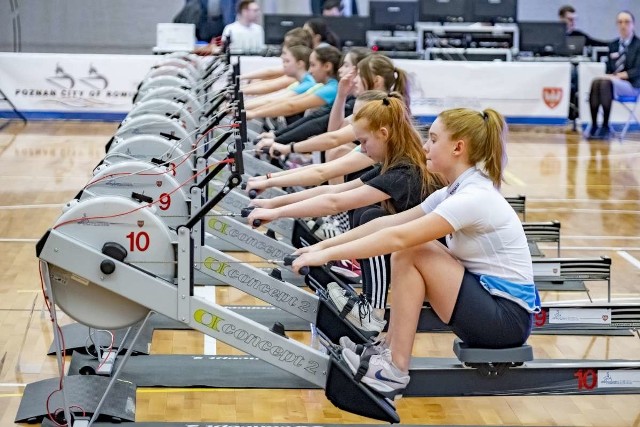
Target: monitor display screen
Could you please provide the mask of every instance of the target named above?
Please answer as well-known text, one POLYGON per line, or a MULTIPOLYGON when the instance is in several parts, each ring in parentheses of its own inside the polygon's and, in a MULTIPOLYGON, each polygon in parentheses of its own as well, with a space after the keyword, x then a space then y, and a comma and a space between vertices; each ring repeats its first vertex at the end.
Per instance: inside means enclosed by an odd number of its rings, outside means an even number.
POLYGON ((302 27, 306 21, 310 19, 312 16, 300 15, 264 14, 265 43, 269 45, 275 45, 282 44, 285 34, 290 30, 297 27, 302 27))
POLYGON ((371 0, 369 4, 369 13, 371 20, 371 29, 384 31, 407 30, 413 30, 415 23, 418 19, 418 5, 417 0, 411 1, 383 1, 371 0))
POLYGON ((367 32, 370 28, 370 17, 362 17, 352 16, 350 17, 323 17, 323 19, 327 24, 330 30, 333 31, 340 40, 340 42, 343 47, 359 46, 367 46, 366 30, 367 32))
POLYGON ((473 0, 473 21, 480 22, 503 23, 515 23, 517 14, 517 0, 473 0))
POLYGON ((419 9, 419 21, 424 22, 463 22, 468 21, 472 0, 420 0, 419 9))
POLYGON ((521 22, 518 24, 520 32, 520 51, 530 51, 537 55, 556 55, 562 53, 566 48, 566 26, 564 22, 556 22, 521 22))

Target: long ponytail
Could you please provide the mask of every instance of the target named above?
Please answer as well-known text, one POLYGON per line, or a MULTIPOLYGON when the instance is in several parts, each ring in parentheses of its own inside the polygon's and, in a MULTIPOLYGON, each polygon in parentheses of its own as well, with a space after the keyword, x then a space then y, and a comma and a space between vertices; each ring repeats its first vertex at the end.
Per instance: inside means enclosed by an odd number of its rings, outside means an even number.
POLYGON ((508 127, 504 118, 500 113, 493 109, 486 109, 481 112, 464 108, 444 110, 439 116, 446 130, 450 133, 453 140, 465 139, 469 145, 468 154, 470 163, 475 165, 489 177, 496 188, 500 188, 507 162, 506 146, 508 127))
MULTIPOLYGON (((354 123, 365 120, 367 129, 373 132, 385 127, 388 131, 388 139, 385 147, 386 151, 384 160, 381 166, 381 174, 397 166, 404 165, 414 167, 420 172, 422 179, 421 189, 417 189, 423 198, 442 186, 443 182, 439 175, 429 172, 426 165, 426 155, 422 147, 422 140, 418 132, 412 125, 410 116, 401 95, 396 93, 392 93, 382 99, 368 102, 354 115, 354 123)), ((382 202, 382 206, 388 213, 396 213, 391 201, 387 200, 382 202)))

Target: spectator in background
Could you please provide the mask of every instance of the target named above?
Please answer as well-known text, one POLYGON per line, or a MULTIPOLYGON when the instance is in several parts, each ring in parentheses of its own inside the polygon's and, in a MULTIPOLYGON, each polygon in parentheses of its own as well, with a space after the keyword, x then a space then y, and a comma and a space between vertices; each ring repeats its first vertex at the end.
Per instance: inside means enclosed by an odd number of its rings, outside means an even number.
POLYGON ((609 121, 613 98, 620 96, 638 96, 640 92, 640 39, 634 34, 635 19, 630 11, 620 11, 615 19, 620 37, 609 45, 609 55, 606 67, 606 75, 599 78, 595 78, 592 82, 589 99, 591 111, 592 124, 588 135, 589 139, 608 139, 610 134, 609 121), (603 114, 603 121, 601 126, 597 127, 597 119, 600 106, 602 106, 603 114))
POLYGON ((204 40, 208 41, 213 38, 221 35, 225 24, 223 20, 220 4, 218 0, 186 0, 183 7, 173 19, 174 23, 194 24, 196 27, 196 38, 199 40, 204 40))
POLYGON ((223 16, 224 24, 225 26, 235 22, 236 18, 237 0, 205 0, 210 3, 213 1, 219 1, 221 5, 221 11, 223 16))
POLYGON ((588 35, 580 30, 576 29, 577 18, 577 14, 575 8, 570 5, 566 5, 561 7, 558 11, 558 15, 560 20, 564 22, 566 26, 566 36, 581 36, 585 38, 585 46, 606 46, 607 42, 600 41, 592 38, 588 35))
POLYGON ((325 21, 321 18, 311 18, 305 23, 303 28, 309 32, 312 36, 313 48, 331 46, 338 48, 340 48, 340 41, 336 34, 332 31, 329 28, 325 21))
POLYGON ((236 21, 226 26, 222 34, 225 37, 229 36, 231 41, 230 49, 235 50, 241 50, 247 52, 255 52, 264 49, 265 45, 264 41, 265 37, 263 28, 257 23, 260 16, 260 8, 255 0, 241 0, 237 3, 236 14, 236 21))
POLYGON ((322 16, 342 16, 342 6, 340 0, 326 0, 322 8, 322 16))
MULTIPOLYGON (((341 16, 347 16, 358 15, 357 3, 356 0, 341 0, 341 16)), ((333 0, 311 0, 311 7, 313 15, 319 15, 323 14, 323 8, 324 4, 333 0)))

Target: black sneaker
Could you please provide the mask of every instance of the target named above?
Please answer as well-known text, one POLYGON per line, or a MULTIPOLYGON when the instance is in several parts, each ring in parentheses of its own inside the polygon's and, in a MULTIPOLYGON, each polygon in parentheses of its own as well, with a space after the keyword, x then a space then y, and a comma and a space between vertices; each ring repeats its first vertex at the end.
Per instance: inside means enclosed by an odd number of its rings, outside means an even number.
POLYGON ((609 127, 604 127, 605 126, 598 128, 598 129, 595 135, 595 138, 598 139, 606 140, 610 138, 610 136, 611 132, 609 127))

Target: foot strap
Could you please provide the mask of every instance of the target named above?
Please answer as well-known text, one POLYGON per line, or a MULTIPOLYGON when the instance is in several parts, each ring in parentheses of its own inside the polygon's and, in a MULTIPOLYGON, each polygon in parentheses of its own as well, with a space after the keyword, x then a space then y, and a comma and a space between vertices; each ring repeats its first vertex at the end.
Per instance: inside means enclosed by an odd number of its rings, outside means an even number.
POLYGON ((369 368, 369 361, 372 355, 370 354, 365 356, 361 357, 360 362, 360 364, 355 374, 354 375, 354 380, 359 383, 364 376, 365 376, 369 368))
POLYGON ((310 230, 313 233, 319 229, 324 224, 324 220, 321 218, 317 218, 319 219, 316 219, 313 226, 310 230))
POLYGON ((339 316, 341 319, 345 319, 345 318, 359 300, 359 297, 355 295, 350 295, 348 299, 339 316))

